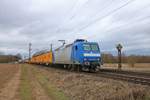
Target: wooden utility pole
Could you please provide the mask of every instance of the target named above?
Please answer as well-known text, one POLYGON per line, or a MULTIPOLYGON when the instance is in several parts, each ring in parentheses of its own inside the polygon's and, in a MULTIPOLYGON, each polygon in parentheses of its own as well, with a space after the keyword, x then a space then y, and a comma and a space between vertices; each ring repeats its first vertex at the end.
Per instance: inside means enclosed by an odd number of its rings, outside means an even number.
POLYGON ((121 57, 122 59, 121 55, 122 57, 121 52, 122 48, 123 48, 121 44, 118 44, 116 47, 118 51, 118 69, 121 70, 122 66, 121 62, 122 64, 122 60, 121 57))
POLYGON ((29 44, 29 63, 31 60, 31 51, 32 49, 31 48, 32 44, 30 42, 29 44))
POLYGON ((52 53, 52 44, 50 44, 50 50, 52 53))

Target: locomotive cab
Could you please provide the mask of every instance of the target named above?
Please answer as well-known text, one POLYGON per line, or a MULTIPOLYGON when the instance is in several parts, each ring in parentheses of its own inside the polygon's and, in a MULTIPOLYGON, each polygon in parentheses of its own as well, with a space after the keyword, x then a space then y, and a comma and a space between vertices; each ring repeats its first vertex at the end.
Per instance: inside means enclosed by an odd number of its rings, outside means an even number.
POLYGON ((100 66, 101 62, 100 64, 101 60, 100 50, 98 44, 99 43, 93 42, 88 42, 85 40, 76 40, 74 43, 73 47, 72 48, 72 60, 74 64, 78 64, 81 65, 82 70, 85 71, 95 71, 99 70, 100 66))

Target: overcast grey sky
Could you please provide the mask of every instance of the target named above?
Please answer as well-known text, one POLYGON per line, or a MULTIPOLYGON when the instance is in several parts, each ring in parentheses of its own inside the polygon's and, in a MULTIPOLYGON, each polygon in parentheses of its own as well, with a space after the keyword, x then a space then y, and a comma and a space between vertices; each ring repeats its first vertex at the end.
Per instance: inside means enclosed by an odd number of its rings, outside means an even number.
POLYGON ((86 39, 90 41, 94 41, 98 42, 102 51, 106 52, 110 52, 114 53, 116 51, 114 46, 118 43, 122 43, 124 47, 124 52, 128 54, 150 54, 150 0, 0 0, 0 51, 6 54, 14 53, 18 53, 27 54, 28 52, 28 43, 31 42, 32 44, 32 51, 33 53, 39 50, 45 49, 49 48, 49 44, 53 43, 55 49, 57 47, 61 44, 57 41, 60 39, 65 39, 69 44, 73 41, 78 38, 82 38, 86 39))

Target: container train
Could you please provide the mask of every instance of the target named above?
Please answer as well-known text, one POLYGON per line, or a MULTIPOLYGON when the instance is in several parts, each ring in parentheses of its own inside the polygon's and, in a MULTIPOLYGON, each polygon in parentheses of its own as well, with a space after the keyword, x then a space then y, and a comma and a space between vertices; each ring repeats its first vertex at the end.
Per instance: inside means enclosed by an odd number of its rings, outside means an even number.
POLYGON ((53 65, 53 66, 57 65, 62 66, 65 68, 72 70, 79 70, 86 71, 95 72, 99 70, 101 65, 101 56, 100 49, 98 43, 94 42, 88 42, 87 40, 81 39, 77 39, 71 44, 65 45, 61 47, 56 49, 53 51, 42 52, 34 54, 31 59, 30 63, 39 64, 53 65))

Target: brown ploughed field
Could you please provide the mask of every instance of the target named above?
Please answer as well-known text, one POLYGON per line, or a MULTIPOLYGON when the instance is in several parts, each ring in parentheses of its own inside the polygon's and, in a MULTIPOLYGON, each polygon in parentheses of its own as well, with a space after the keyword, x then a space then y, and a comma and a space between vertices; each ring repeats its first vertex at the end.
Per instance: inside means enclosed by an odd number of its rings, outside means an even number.
POLYGON ((0 64, 0 100, 150 100, 150 87, 148 86, 137 84, 130 83, 122 81, 119 81, 111 79, 100 77, 88 74, 72 72, 64 70, 48 67, 40 66, 40 65, 18 64, 0 64))
POLYGON ((19 83, 20 79, 19 81, 20 75, 20 67, 18 65, 14 64, 0 64, 0 100, 11 100, 15 99, 17 100, 17 98, 14 98, 16 93, 19 91, 17 90, 19 86, 19 83))

